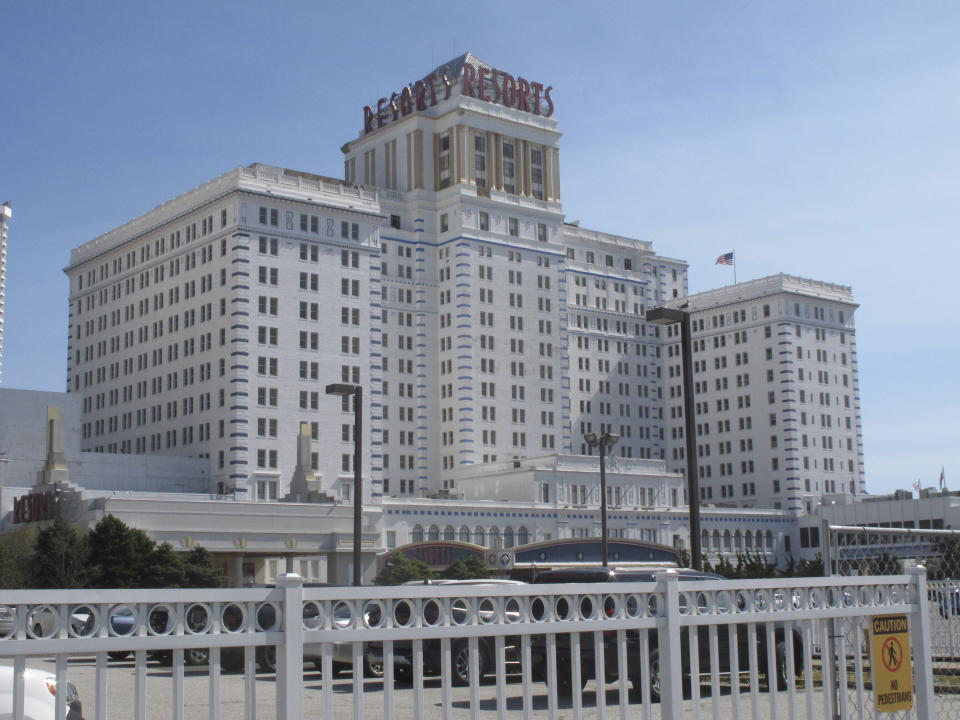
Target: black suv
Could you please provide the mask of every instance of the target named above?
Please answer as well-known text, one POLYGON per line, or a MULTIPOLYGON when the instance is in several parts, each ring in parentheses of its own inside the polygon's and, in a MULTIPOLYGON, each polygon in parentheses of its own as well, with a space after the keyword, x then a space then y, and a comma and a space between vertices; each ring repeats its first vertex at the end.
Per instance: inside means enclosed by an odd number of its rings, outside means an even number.
MULTIPOLYGON (((468 637, 452 639, 450 645, 452 682, 456 685, 467 685, 470 681, 470 657, 468 637)), ((435 586, 439 587, 525 585, 522 581, 494 579, 464 579, 460 580, 438 579, 406 582, 406 586, 435 586)), ((411 641, 394 641, 395 677, 402 682, 409 682, 413 676, 413 650, 411 641)), ((482 680, 486 675, 496 671, 495 638, 481 635, 478 639, 478 678, 482 680)), ((431 638, 423 640, 423 671, 425 675, 441 675, 443 656, 440 639, 431 638)), ((519 664, 519 637, 505 637, 506 662, 511 666, 519 664)), ((468 618, 468 606, 462 599, 453 599, 450 604, 453 622, 462 623, 468 618)), ((375 641, 368 644, 368 661, 382 668, 383 660, 383 646, 381 642, 375 641)), ((395 618, 398 625, 406 625, 410 619, 410 605, 402 600, 395 608, 395 618)), ((439 606, 428 600, 424 607, 424 622, 428 625, 434 625, 439 617, 439 606)), ((481 600, 480 615, 491 617, 494 612, 493 605, 481 600)), ((507 615, 520 612, 507 607, 507 615)), ((373 625, 379 623, 379 618, 372 618, 373 625)))
MULTIPOLYGON (((592 583, 655 582, 657 570, 601 568, 579 568, 543 572, 533 582, 540 584, 569 583, 592 583)), ((557 675, 558 695, 569 698, 575 690, 571 671, 571 648, 570 635, 557 633, 556 638, 557 675)), ((627 674, 636 693, 642 692, 639 631, 630 629, 625 633, 628 661, 627 674)), ((661 678, 657 630, 648 630, 650 698, 654 701, 660 700, 661 678)), ((605 682, 615 682, 619 676, 619 651, 616 631, 605 631, 603 635, 605 682)), ((595 648, 593 632, 582 632, 580 636, 580 672, 582 685, 595 677, 595 648)), ((777 689, 787 689, 786 645, 783 625, 778 622, 775 626, 776 679, 777 689)), ((547 656, 545 636, 532 636, 531 647, 534 680, 547 681, 547 656)), ((699 626, 697 630, 699 654, 699 671, 702 676, 711 672, 709 626, 699 626)), ((740 623, 737 627, 738 664, 741 671, 749 670, 748 624, 740 623)), ((719 669, 721 674, 730 672, 729 634, 724 627, 717 632, 719 669)), ((766 674, 768 666, 766 631, 762 625, 756 625, 758 674, 766 674)), ((684 627, 681 632, 681 660, 685 691, 690 685, 689 629, 684 627)), ((689 569, 674 570, 681 583, 725 579, 721 576, 689 569)), ((802 674, 802 646, 799 632, 793 631, 794 669, 802 674)), ((610 600, 602 610, 609 616, 616 610, 610 600)))

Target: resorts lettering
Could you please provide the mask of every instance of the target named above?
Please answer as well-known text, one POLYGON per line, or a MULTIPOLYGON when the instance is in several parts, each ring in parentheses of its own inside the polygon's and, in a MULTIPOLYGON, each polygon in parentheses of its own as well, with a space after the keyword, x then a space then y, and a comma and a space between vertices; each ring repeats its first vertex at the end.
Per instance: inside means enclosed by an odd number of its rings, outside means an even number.
MULTIPOLYGON (((465 63, 463 70, 463 82, 461 94, 550 118, 555 110, 551 94, 552 86, 545 86, 541 83, 514 76, 502 71, 465 63)), ((447 100, 453 92, 453 83, 445 67, 387 97, 380 98, 375 107, 364 106, 364 134, 383 127, 386 123, 436 105, 440 99, 447 100)))
POLYGON ((12 518, 14 523, 27 523, 54 519, 58 513, 58 498, 55 490, 42 493, 35 493, 14 498, 12 518))

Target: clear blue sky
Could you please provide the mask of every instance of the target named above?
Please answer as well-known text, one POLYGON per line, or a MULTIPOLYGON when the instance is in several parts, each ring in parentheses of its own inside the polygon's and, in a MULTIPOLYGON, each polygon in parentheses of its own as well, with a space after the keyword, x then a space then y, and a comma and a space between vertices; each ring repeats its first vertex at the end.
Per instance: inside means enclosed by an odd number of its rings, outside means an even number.
POLYGON ((341 177, 340 146, 361 128, 361 107, 468 49, 497 67, 551 84, 562 132, 562 186, 567 217, 594 228, 654 241, 657 252, 689 261, 692 292, 732 283, 731 269, 712 264, 720 253, 736 248, 740 281, 782 272, 851 285, 855 294, 867 484, 871 493, 935 482, 944 465, 949 487, 960 488, 960 383, 955 366, 960 346, 954 279, 960 266, 960 9, 956 2, 640 2, 608 3, 527 2, 358 4, 282 1, 272 2, 56 3, 0 0, 0 198, 14 203, 9 252, 4 387, 63 390, 65 383, 67 284, 62 271, 73 247, 232 167, 257 161, 341 177))

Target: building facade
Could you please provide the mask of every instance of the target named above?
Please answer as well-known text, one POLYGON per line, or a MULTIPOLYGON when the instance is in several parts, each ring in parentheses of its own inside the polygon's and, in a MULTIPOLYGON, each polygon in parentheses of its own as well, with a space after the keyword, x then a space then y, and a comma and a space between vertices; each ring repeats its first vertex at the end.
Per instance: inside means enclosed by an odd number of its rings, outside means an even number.
POLYGON ((351 476, 351 408, 323 395, 325 382, 357 382, 368 389, 366 470, 372 499, 453 490, 457 468, 547 452, 587 454, 582 433, 611 429, 622 435, 616 452, 624 458, 661 459, 665 453, 660 331, 642 321, 646 308, 686 293, 686 263, 656 255, 649 242, 602 233, 562 222, 557 124, 535 100, 537 83, 515 81, 529 94, 523 107, 490 102, 492 69, 468 54, 431 73, 433 87, 419 90, 424 110, 390 120, 383 108, 356 140, 345 145, 347 183, 261 165, 234 170, 73 251, 71 263, 69 390, 84 395, 83 448, 109 452, 183 454, 210 458, 213 489, 268 500, 282 498, 294 464, 297 423, 311 422, 318 451, 315 470, 331 497, 348 497, 351 476))
MULTIPOLYGON (((597 469, 583 434, 608 431, 620 435, 610 458, 611 533, 620 538, 687 546, 679 338, 674 331, 644 322, 649 307, 686 302, 693 313, 695 381, 705 552, 721 554, 758 550, 781 557, 790 552, 796 519, 826 494, 861 494, 863 479, 852 299, 849 288, 780 275, 688 297, 687 263, 656 254, 650 242, 591 230, 564 220, 559 169, 560 137, 550 87, 494 68, 467 53, 365 109, 359 136, 343 145, 344 181, 261 164, 236 168, 73 250, 70 262, 68 392, 79 395, 81 450, 114 454, 189 456, 209 462, 208 491, 214 501, 326 503, 336 508, 352 502, 354 409, 348 399, 324 394, 327 383, 358 384, 364 389, 362 470, 373 548, 389 548, 433 535, 480 538, 489 547, 599 534, 597 469), (310 435, 309 486, 291 485, 303 452, 302 427, 310 435)), ((343 551, 338 535, 328 545, 343 551)))
MULTIPOLYGON (((341 436, 341 425, 351 423, 353 408, 323 393, 326 382, 369 383, 379 275, 377 235, 380 219, 375 194, 334 180, 259 165, 233 170, 74 250, 71 257, 68 391, 82 395, 82 449, 100 452, 196 456, 210 460, 211 492, 274 501, 286 493, 296 461, 296 440, 301 422, 309 423, 317 442, 313 463, 326 489, 334 495, 349 492, 351 438, 341 436)), ((373 478, 372 493, 379 496, 378 478, 373 478)))
MULTIPOLYGON (((691 314, 698 465, 701 502, 723 506, 781 508, 797 514, 812 514, 824 495, 850 495, 855 499, 865 493, 854 311, 858 308, 848 287, 781 274, 689 296, 685 301, 691 314)), ((666 465, 678 473, 685 469, 683 433, 679 332, 671 325, 666 367, 670 448, 666 465)))

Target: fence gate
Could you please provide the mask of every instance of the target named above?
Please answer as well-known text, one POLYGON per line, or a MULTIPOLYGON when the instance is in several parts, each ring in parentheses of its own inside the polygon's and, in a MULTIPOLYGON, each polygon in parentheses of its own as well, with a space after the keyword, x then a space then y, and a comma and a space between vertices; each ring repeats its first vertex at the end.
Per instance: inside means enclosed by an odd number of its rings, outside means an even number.
MULTIPOLYGON (((898 575, 911 565, 923 565, 927 570, 927 634, 933 670, 934 716, 940 720, 960 720, 960 530, 825 525, 822 529, 825 576, 874 575, 898 575)), ((851 680, 860 672, 870 679, 871 629, 863 622, 837 620, 832 635, 837 645, 833 650, 835 657, 843 659, 849 687, 855 687, 851 680)), ((836 709, 841 718, 858 718, 875 716, 875 693, 848 693, 844 704, 842 695, 836 709)), ((911 648, 916 656, 918 647, 911 648)), ((837 676, 838 686, 844 686, 837 676)), ((869 679, 866 687, 873 687, 869 679)))

